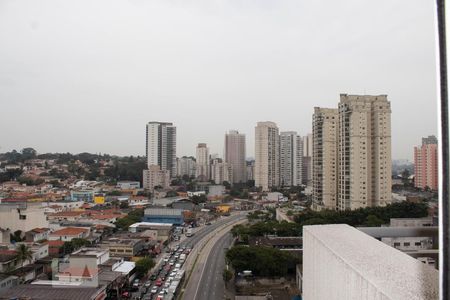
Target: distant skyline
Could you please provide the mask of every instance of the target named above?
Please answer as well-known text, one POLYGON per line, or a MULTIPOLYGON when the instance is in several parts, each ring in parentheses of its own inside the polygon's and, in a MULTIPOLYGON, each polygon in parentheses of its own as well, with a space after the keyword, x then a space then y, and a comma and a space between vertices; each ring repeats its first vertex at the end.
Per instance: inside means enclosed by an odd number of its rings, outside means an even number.
POLYGON ((223 154, 225 133, 232 128, 246 135, 247 157, 254 157, 254 129, 258 121, 271 121, 276 123, 281 131, 297 131, 302 137, 310 132, 314 107, 337 107, 340 93, 378 95, 387 93, 392 109, 392 159, 413 159, 414 146, 421 144, 421 137, 437 134, 434 4, 428 1, 383 0, 307 1, 221 1, 141 0, 119 1, 0 0, 0 133, 0 153, 31 146, 39 152, 104 153, 116 155, 145 155, 145 128, 148 121, 172 122, 177 128, 177 156, 195 156, 197 143, 207 143, 211 153, 223 154))

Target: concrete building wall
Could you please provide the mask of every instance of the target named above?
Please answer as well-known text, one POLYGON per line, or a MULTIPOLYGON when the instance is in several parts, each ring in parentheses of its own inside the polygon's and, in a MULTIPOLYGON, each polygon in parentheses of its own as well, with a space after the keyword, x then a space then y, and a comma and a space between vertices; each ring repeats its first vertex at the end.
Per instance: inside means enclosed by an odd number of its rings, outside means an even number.
POLYGON ((0 210, 0 228, 4 229, 8 229, 13 232, 20 230, 24 233, 32 229, 37 228, 49 228, 49 223, 43 209, 39 207, 40 203, 35 205, 28 205, 28 207, 23 209, 18 208, 12 205, 3 206, 0 210))
POLYGON ((348 225, 317 225, 303 227, 303 300, 340 300, 344 299, 373 300, 425 300, 438 299, 439 293, 439 275, 437 270, 383 243, 348 225))

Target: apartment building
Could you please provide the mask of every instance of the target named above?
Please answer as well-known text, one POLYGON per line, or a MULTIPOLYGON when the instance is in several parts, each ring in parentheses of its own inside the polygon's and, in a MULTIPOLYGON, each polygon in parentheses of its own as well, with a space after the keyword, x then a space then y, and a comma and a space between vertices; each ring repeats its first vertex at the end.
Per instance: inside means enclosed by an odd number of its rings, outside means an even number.
POLYGON ((335 210, 337 202, 337 176, 338 158, 337 153, 338 131, 338 110, 336 109, 315 107, 313 118, 313 141, 312 166, 313 180, 312 209, 317 210, 328 209, 335 210))
POLYGON ((194 157, 188 157, 184 156, 182 157, 177 159, 177 176, 181 176, 179 177, 185 176, 194 177, 196 173, 196 162, 194 157))
POLYGON ((254 175, 256 187, 261 187, 263 191, 268 191, 271 187, 275 187, 279 186, 280 179, 279 168, 279 130, 277 126, 274 122, 258 122, 255 128, 255 173, 254 175))
POLYGON ((247 171, 245 158, 246 154, 246 148, 245 135, 240 133, 235 130, 230 130, 225 136, 225 153, 224 158, 226 163, 230 164, 232 168, 232 173, 233 183, 247 182, 246 170, 247 171))
POLYGON ((310 133, 304 136, 303 137, 303 147, 302 168, 302 183, 309 186, 312 184, 312 166, 313 144, 313 135, 314 134, 310 133))
POLYGON ((169 188, 170 184, 170 174, 169 170, 163 170, 158 166, 152 165, 154 166, 150 166, 148 170, 143 170, 143 184, 144 188, 149 190, 152 191, 157 187, 161 187, 161 188, 165 189, 169 188))
POLYGON ((302 178, 303 146, 303 142, 301 137, 297 133, 293 131, 287 132, 280 132, 280 186, 297 186, 302 184, 302 178))
POLYGON ((331 109, 315 108, 313 119, 313 209, 319 210, 324 208, 344 210, 378 206, 384 206, 391 203, 391 127, 390 120, 391 114, 390 103, 385 95, 374 96, 366 95, 353 95, 341 94, 338 109, 331 109))
POLYGON ((422 145, 414 147, 414 160, 415 174, 414 183, 415 187, 424 189, 428 188, 435 191, 438 190, 438 157, 437 138, 434 136, 430 136, 426 138, 422 138, 422 145))
POLYGON ((225 181, 232 183, 233 181, 233 168, 231 164, 229 163, 223 162, 221 158, 217 158, 211 161, 211 180, 214 180, 215 184, 220 184, 220 185, 225 181))
POLYGON ((149 169, 152 166, 160 166, 160 170, 168 170, 171 178, 176 176, 176 128, 173 123, 161 122, 149 122, 146 126, 146 147, 147 165, 149 169))
POLYGON ((199 143, 196 149, 196 178, 197 178, 202 181, 208 181, 210 178, 210 166, 209 149, 206 143, 199 143))
POLYGON ((384 206, 391 203, 391 117, 390 103, 385 95, 374 96, 364 95, 354 95, 340 94, 339 113, 338 171, 338 209, 343 210, 379 206, 384 206))

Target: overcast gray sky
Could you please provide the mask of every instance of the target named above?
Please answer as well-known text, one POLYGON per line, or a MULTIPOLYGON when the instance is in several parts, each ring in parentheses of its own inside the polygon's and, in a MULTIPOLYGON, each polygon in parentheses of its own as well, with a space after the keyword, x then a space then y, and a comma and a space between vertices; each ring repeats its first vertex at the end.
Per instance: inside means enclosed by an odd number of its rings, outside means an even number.
POLYGON ((216 0, 90 1, 0 0, 0 152, 31 146, 41 152, 98 152, 122 155, 145 155, 145 124, 149 121, 172 121, 177 127, 178 156, 194 154, 197 142, 207 142, 212 152, 222 154, 224 134, 228 129, 237 129, 247 135, 247 156, 254 156, 254 128, 257 121, 274 120, 283 131, 296 130, 302 135, 311 132, 311 119, 314 106, 337 107, 340 93, 359 94, 387 94, 392 106, 392 158, 412 158, 414 145, 419 144, 422 136, 436 133, 437 124, 434 26, 433 19, 433 1, 413 0, 348 0, 332 1, 216 0))

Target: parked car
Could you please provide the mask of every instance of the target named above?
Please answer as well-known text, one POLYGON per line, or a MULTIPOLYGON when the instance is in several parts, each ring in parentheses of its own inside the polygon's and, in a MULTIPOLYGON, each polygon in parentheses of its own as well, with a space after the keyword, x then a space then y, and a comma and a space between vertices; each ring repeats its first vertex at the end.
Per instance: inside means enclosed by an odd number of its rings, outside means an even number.
POLYGON ((152 294, 156 294, 158 290, 157 286, 153 286, 153 287, 150 292, 152 294))

